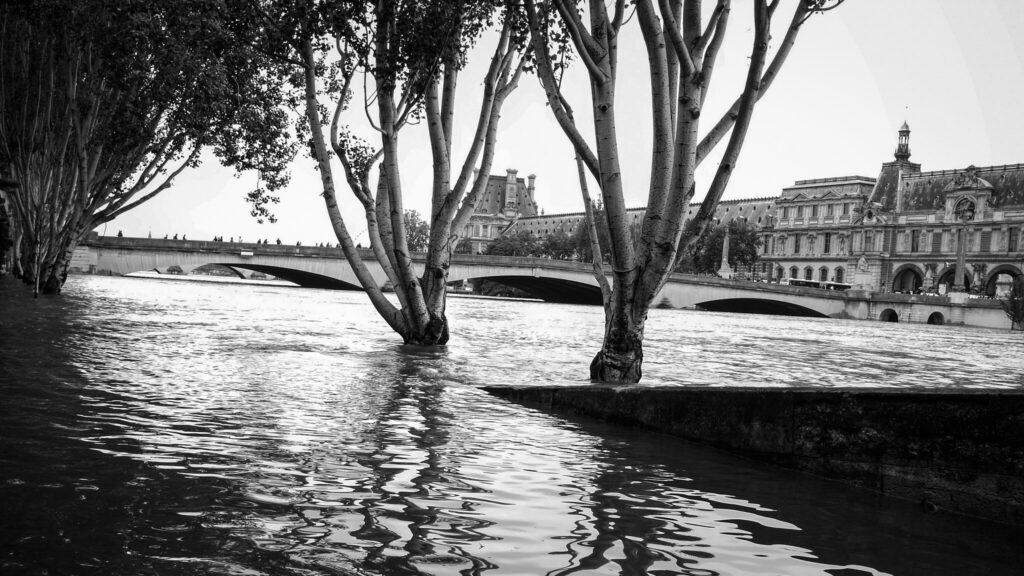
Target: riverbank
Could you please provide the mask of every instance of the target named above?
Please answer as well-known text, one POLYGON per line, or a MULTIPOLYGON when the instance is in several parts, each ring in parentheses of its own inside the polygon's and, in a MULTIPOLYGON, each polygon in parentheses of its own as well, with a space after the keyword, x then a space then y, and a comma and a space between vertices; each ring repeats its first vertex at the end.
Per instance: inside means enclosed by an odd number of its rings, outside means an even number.
POLYGON ((852 389, 800 388, 704 388, 583 385, 566 387, 490 386, 484 389, 494 395, 555 414, 585 416, 655 430, 762 460, 855 484, 886 495, 918 501, 925 512, 944 510, 1024 526, 1024 391, 852 389))

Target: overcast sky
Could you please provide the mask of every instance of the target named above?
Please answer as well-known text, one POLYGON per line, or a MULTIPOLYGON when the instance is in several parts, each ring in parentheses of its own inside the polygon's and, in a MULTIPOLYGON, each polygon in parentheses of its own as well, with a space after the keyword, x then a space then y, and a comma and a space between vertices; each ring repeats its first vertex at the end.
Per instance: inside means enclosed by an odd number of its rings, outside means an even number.
MULTIPOLYGON (((759 104, 744 148, 725 199, 775 196, 794 180, 851 175, 877 176, 881 163, 892 159, 898 128, 906 120, 911 128, 911 160, 922 164, 923 171, 1024 162, 1024 19, 1024 1, 1015 0, 849 0, 835 11, 813 17, 805 26, 779 78, 759 104)), ((307 157, 294 162, 291 184, 275 207, 279 222, 259 224, 250 216, 243 196, 256 182, 255 174, 236 175, 209 157, 201 168, 181 174, 174 187, 133 211, 98 229, 101 233, 133 236, 186 234, 189 239, 209 239, 216 235, 251 241, 262 238, 307 244, 336 241, 320 195, 319 178, 307 157)), ((493 173, 504 174, 507 168, 517 169, 520 175, 537 174, 536 199, 547 214, 582 210, 572 149, 549 113, 536 77, 526 76, 504 106, 493 173)), ((635 19, 621 41, 617 109, 624 181, 629 207, 646 203, 651 139, 647 65, 635 19)), ((730 31, 702 117, 707 130, 738 94, 750 49, 751 12, 745 0, 734 1, 730 31)), ((405 205, 425 213, 429 205, 430 160, 424 125, 404 129, 401 144, 405 205)), ((455 159, 463 155, 478 111, 481 77, 494 42, 488 37, 460 82, 455 159)), ((567 79, 569 97, 580 120, 588 119, 589 89, 581 69, 567 79)), ((350 232, 365 244, 365 223, 355 201, 344 187, 339 191, 350 232)), ((698 199, 708 185, 718 157, 710 157, 698 173, 698 199)), ((782 40, 793 0, 787 1, 775 19, 774 38, 782 40)), ((352 111, 350 120, 359 127, 361 111, 352 111)), ((364 125, 362 136, 373 138, 364 125)))

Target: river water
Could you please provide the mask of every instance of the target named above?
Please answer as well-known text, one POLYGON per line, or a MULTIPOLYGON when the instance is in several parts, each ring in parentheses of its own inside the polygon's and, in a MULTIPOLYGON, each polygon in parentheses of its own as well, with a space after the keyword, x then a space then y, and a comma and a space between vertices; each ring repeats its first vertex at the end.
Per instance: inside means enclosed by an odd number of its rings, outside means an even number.
MULTIPOLYGON (((401 346, 360 293, 103 277, 71 277, 62 297, 32 300, 21 288, 0 281, 0 547, 0 574, 220 574, 241 575, 404 574, 472 575, 653 574, 723 575, 1016 574, 1024 570, 1024 530, 944 514, 799 473, 764 466, 666 436, 546 415, 492 397, 478 389, 485 384, 581 384, 602 332, 600 308, 457 298, 449 302, 453 339, 445 351, 422 351, 401 346)), ((645 372, 646 385, 868 386, 1021 388, 1024 384, 1024 341, 1019 333, 952 327, 654 310, 648 323, 645 372)))

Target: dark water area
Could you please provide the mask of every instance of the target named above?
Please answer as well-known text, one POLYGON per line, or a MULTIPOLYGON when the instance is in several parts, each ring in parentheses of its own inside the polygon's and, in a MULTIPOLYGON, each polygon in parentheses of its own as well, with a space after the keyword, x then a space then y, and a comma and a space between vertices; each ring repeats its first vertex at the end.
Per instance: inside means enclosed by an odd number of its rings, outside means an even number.
MULTIPOLYGON (((592 307, 455 299, 449 303, 455 336, 447 350, 425 351, 400 346, 360 293, 75 276, 62 297, 33 300, 18 287, 0 282, 0 574, 227 574, 232 575, 441 574, 935 575, 1024 574, 1024 529, 923 510, 917 505, 746 460, 670 437, 536 412, 489 396, 478 386, 505 383, 579 384, 600 336, 601 311, 592 307)), ((654 310, 648 327, 649 385, 793 384, 811 373, 821 385, 916 385, 1003 388, 1024 386, 1021 334, 951 327, 911 326, 654 310), (699 350, 729 350, 717 361, 699 350)))

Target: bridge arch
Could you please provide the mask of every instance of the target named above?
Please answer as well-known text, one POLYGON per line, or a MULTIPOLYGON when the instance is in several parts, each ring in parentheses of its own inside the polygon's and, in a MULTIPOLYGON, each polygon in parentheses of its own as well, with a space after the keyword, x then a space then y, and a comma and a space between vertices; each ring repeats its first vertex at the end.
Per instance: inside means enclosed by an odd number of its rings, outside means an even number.
POLYGON ((888 322, 895 323, 899 322, 899 315, 893 308, 887 308, 881 312, 879 316, 879 320, 883 322, 888 322))
POLYGON ((571 304, 578 304, 601 305, 603 300, 599 286, 567 279, 528 275, 503 274, 472 277, 467 280, 491 280, 528 293, 547 302, 571 304))
POLYGON ((699 309, 707 311, 764 314, 790 316, 813 317, 829 317, 825 314, 798 304, 773 299, 761 298, 727 298, 701 302, 695 305, 699 309))
POLYGON ((362 287, 344 281, 333 277, 306 271, 278 266, 243 263, 235 263, 225 264, 216 263, 234 269, 238 268, 260 272, 274 276, 278 278, 292 282, 302 287, 354 291, 362 291, 362 287))

